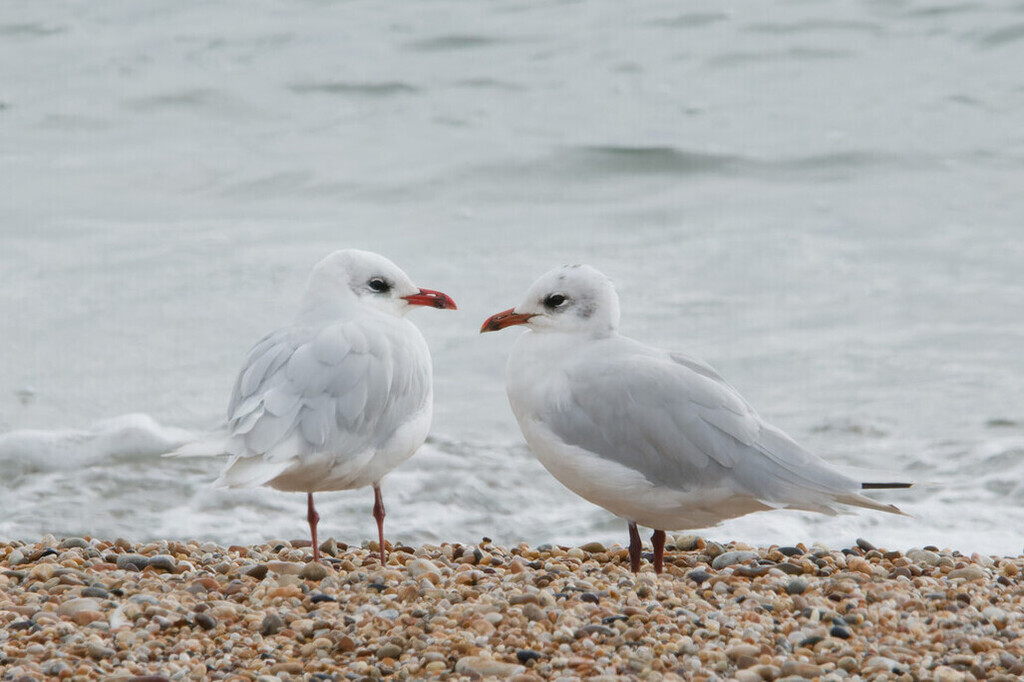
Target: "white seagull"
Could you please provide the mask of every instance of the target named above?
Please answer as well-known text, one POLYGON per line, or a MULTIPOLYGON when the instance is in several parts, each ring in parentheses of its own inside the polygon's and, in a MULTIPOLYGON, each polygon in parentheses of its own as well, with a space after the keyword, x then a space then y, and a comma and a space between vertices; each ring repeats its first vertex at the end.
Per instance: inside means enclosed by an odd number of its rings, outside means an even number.
POLYGON ((665 531, 707 527, 748 513, 780 507, 836 514, 843 504, 902 514, 897 507, 880 503, 859 494, 864 489, 909 487, 910 483, 864 483, 841 473, 760 417, 733 387, 705 362, 642 344, 619 334, 619 300, 610 280, 590 265, 557 267, 532 284, 522 304, 488 318, 480 333, 522 324, 529 329, 516 341, 506 366, 507 397, 530 449, 551 474, 573 492, 629 521, 631 571, 639 572, 642 546, 636 524, 653 528, 654 570, 663 571, 665 531))
POLYGON ((417 287, 399 267, 379 254, 355 250, 340 250, 329 255, 314 267, 295 322, 263 337, 249 353, 235 383, 228 409, 228 437, 223 451, 232 457, 215 484, 231 487, 266 485, 279 490, 307 492, 308 516, 315 562, 320 559, 313 493, 373 486, 381 562, 386 563, 383 523, 385 514, 380 487, 381 477, 410 457, 424 443, 432 418, 432 367, 428 347, 420 331, 404 316, 417 305, 454 310, 456 305, 446 294, 417 287))

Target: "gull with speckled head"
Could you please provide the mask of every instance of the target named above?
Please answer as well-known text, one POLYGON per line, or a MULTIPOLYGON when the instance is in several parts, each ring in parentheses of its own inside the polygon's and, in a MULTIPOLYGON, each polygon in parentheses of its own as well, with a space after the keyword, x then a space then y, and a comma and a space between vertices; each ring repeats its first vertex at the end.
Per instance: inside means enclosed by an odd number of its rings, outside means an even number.
POLYGON ((267 335, 251 349, 236 381, 229 405, 228 437, 222 451, 232 457, 215 483, 228 487, 267 486, 284 491, 307 492, 307 514, 315 562, 320 559, 313 493, 373 486, 381 563, 387 563, 383 529, 384 509, 380 487, 383 476, 410 457, 424 443, 432 418, 432 370, 430 353, 420 330, 404 317, 410 310, 422 306, 453 310, 457 305, 444 293, 417 287, 398 266, 378 254, 356 250, 340 250, 329 255, 314 267, 297 317, 291 324, 267 335))
POLYGON ((518 324, 528 328, 514 344, 506 369, 507 395, 517 421, 532 452, 555 478, 575 493, 628 521, 631 570, 640 571, 641 545, 637 524, 653 528, 654 571, 663 572, 665 531, 704 528, 752 512, 782 508, 837 514, 845 505, 901 514, 899 509, 861 495, 865 489, 910 487, 909 483, 866 483, 844 474, 765 421, 714 369, 698 359, 652 347, 618 334, 620 303, 611 281, 593 267, 582 265, 559 267, 534 282, 520 305, 486 319, 480 332, 495 331, 518 324))

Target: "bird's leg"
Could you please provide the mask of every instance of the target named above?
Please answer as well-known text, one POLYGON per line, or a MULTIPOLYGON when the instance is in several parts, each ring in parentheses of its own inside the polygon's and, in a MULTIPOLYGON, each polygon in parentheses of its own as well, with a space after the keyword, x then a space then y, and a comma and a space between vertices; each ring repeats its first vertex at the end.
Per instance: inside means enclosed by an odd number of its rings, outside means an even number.
POLYGON ((666 539, 666 533, 662 530, 655 530, 651 538, 653 547, 654 561, 654 569, 656 574, 661 574, 663 570, 664 547, 666 539))
POLYGON ((639 573, 640 567, 642 546, 640 536, 635 522, 628 522, 630 542, 629 549, 630 565, 632 573, 639 573))
POLYGON ((384 538, 383 523, 385 516, 385 510, 379 485, 375 484, 374 489, 375 501, 373 509, 373 515, 377 523, 379 538, 379 548, 382 567, 387 564, 386 551, 384 538))
POLYGON ((310 527, 313 551, 313 562, 319 562, 320 557, 317 534, 317 526, 320 517, 314 506, 313 495, 311 492, 307 494, 308 509, 307 514, 307 519, 310 527))

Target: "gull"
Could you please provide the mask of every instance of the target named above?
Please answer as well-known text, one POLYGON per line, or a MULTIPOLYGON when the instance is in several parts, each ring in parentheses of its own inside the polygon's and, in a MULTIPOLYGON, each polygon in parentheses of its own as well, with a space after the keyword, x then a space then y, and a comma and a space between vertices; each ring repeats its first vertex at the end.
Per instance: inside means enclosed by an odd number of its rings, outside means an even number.
POLYGON ((444 293, 417 287, 404 272, 384 256, 360 250, 338 250, 314 266, 295 321, 267 335, 251 349, 236 380, 228 408, 228 435, 221 452, 232 456, 214 485, 231 487, 268 486, 282 491, 307 492, 307 515, 315 562, 320 559, 317 531, 318 518, 313 493, 373 486, 381 563, 386 564, 383 524, 385 513, 380 487, 383 476, 410 457, 424 443, 432 418, 432 367, 428 347, 419 329, 404 317, 418 305, 454 310, 457 305, 444 293))
POLYGON ((844 474, 764 420, 713 368, 698 359, 648 346, 619 334, 620 302, 610 279, 589 265, 557 267, 532 284, 523 302, 484 321, 481 334, 520 324, 528 329, 515 342, 506 367, 507 396, 526 442, 543 466, 568 489, 628 521, 630 566, 634 574, 640 569, 641 545, 637 524, 653 528, 654 571, 663 572, 665 531, 709 527, 728 519, 763 510, 785 508, 836 514, 846 505, 902 514, 898 508, 863 497, 860 490, 910 487, 909 483, 865 483, 844 474))

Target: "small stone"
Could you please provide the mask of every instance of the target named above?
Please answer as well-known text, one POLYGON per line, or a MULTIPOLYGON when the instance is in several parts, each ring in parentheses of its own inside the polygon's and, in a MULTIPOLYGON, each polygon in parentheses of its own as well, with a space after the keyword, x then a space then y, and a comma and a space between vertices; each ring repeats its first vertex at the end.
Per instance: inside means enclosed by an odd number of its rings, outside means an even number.
POLYGON ((83 611, 91 611, 96 612, 101 611, 101 606, 94 598, 83 597, 69 600, 60 604, 58 608, 58 613, 63 616, 72 616, 77 613, 83 611))
POLYGON ((963 568, 951 570, 947 577, 950 579, 964 579, 968 581, 983 579, 988 577, 987 571, 977 566, 969 566, 963 568))
POLYGON ((757 658, 761 653, 761 647, 753 644, 742 643, 731 646, 724 652, 729 659, 736 660, 743 657, 757 658))
POLYGON ((1009 618, 1006 611, 1000 608, 992 606, 988 606, 982 612, 982 616, 987 620, 998 628, 1003 629, 1008 623, 1009 618))
POLYGON ((269 571, 267 564, 257 564, 243 571, 243 574, 261 580, 266 577, 266 576, 269 571))
POLYGON ((195 622, 204 630, 211 630, 216 628, 217 622, 213 616, 206 612, 203 612, 196 615, 195 622))
POLYGON ((786 556, 792 557, 793 556, 800 556, 804 554, 804 551, 797 547, 789 546, 778 547, 780 553, 786 556))
POLYGON ((356 650, 358 645, 351 636, 346 635, 339 638, 338 639, 335 645, 339 652, 345 653, 349 653, 356 650))
POLYGON ((8 566, 16 566, 26 562, 24 551, 20 549, 16 549, 9 553, 6 560, 8 566))
POLYGON ((786 592, 790 595, 799 595, 804 593, 808 586, 808 582, 801 579, 792 579, 786 586, 786 592))
POLYGON ((55 565, 51 563, 44 563, 42 564, 38 564, 32 567, 29 572, 29 575, 39 581, 45 582, 49 580, 54 576, 56 569, 55 565))
POLYGON ((271 674, 276 675, 280 673, 295 674, 300 674, 303 670, 303 663, 296 661, 285 662, 277 663, 269 667, 271 674))
POLYGON ((69 616, 73 622, 80 626, 84 626, 97 621, 106 620, 104 615, 101 611, 83 610, 74 613, 69 616))
POLYGON ((733 575, 740 577, 751 578, 761 577, 769 573, 774 567, 773 565, 761 565, 755 566, 739 565, 734 568, 733 575))
POLYGON ((274 635, 279 633, 284 627, 284 623, 280 616, 274 613, 270 613, 263 618, 261 626, 261 634, 264 636, 274 635))
POLYGON ((455 672, 475 679, 484 678, 506 678, 526 671, 525 666, 497 661, 488 658, 473 656, 467 656, 459 659, 455 666, 455 672))
POLYGON ((398 660, 403 652, 403 648, 393 643, 388 643, 377 649, 376 656, 378 659, 389 658, 398 660))
POLYGON ((606 552, 606 548, 602 543, 594 541, 595 542, 589 542, 585 544, 580 546, 579 549, 587 553, 602 553, 606 552))
POLYGON ((797 676, 809 679, 820 677, 825 674, 820 666, 810 663, 798 661, 788 660, 782 664, 781 675, 786 676, 797 676))
POLYGON ((831 637, 842 639, 849 639, 851 635, 850 631, 843 627, 836 625, 830 629, 829 633, 831 637))
POLYGON ((679 536, 675 538, 675 546, 678 551, 694 551, 698 549, 701 542, 701 537, 694 535, 687 535, 685 536, 679 536))
POLYGON ((70 537, 62 540, 59 546, 64 549, 79 548, 85 548, 89 547, 89 543, 85 539, 78 537, 70 537))
POLYGON ((116 655, 116 651, 111 648, 103 646, 94 642, 87 643, 87 654, 91 657, 97 659, 103 659, 112 657, 116 655))
POLYGON ((409 562, 406 567, 411 577, 417 580, 429 574, 439 577, 441 576, 441 570, 438 566, 428 559, 422 558, 418 558, 409 562))
POLYGON ((606 636, 614 636, 619 633, 606 625, 596 624, 588 624, 576 630, 574 634, 575 640, 589 635, 596 634, 606 636))
POLYGON ((914 548, 906 552, 905 557, 913 562, 931 566, 935 566, 940 563, 941 557, 934 551, 924 549, 914 548))
POLYGON ((338 600, 334 597, 326 594, 321 593, 317 593, 309 596, 310 602, 314 604, 325 602, 335 602, 338 600))
POLYGON ((299 574, 303 579, 315 581, 320 581, 328 575, 328 568, 321 563, 317 562, 306 563, 299 574))
POLYGON ((106 599, 110 597, 110 593, 105 588, 97 586, 90 586, 82 589, 81 596, 84 597, 106 599))
POLYGON ((118 554, 116 560, 116 565, 119 569, 126 570, 135 570, 140 571, 148 565, 148 558, 138 554, 127 553, 129 554, 118 554))
POLYGON ((859 537, 856 541, 856 545, 860 548, 866 552, 877 549, 876 546, 867 540, 859 537))
POLYGON ((287 561, 271 561, 266 564, 269 570, 279 575, 299 575, 307 564, 287 561))
POLYGON ((748 551, 730 551, 717 555, 712 563, 712 568, 719 570, 737 564, 741 564, 760 557, 756 552, 748 551))
POLYGON ((523 615, 529 620, 535 622, 547 619, 547 613, 535 603, 527 603, 522 608, 523 615))
POLYGON ((338 546, 336 540, 332 537, 320 544, 320 551, 325 554, 331 557, 337 557, 338 551, 338 546))
POLYGON ((173 572, 177 566, 177 561, 173 556, 166 554, 158 554, 148 558, 147 566, 159 570, 173 572))
POLYGON ((687 574, 687 577, 695 582, 699 585, 703 584, 705 582, 711 578, 711 575, 704 571, 698 569, 691 572, 687 574))
POLYGON ((966 678, 966 674, 951 667, 943 665, 935 668, 932 672, 934 682, 963 682, 966 678))
POLYGON ((516 653, 517 660, 524 665, 533 660, 538 660, 542 658, 542 654, 541 653, 531 649, 518 649, 516 653))

